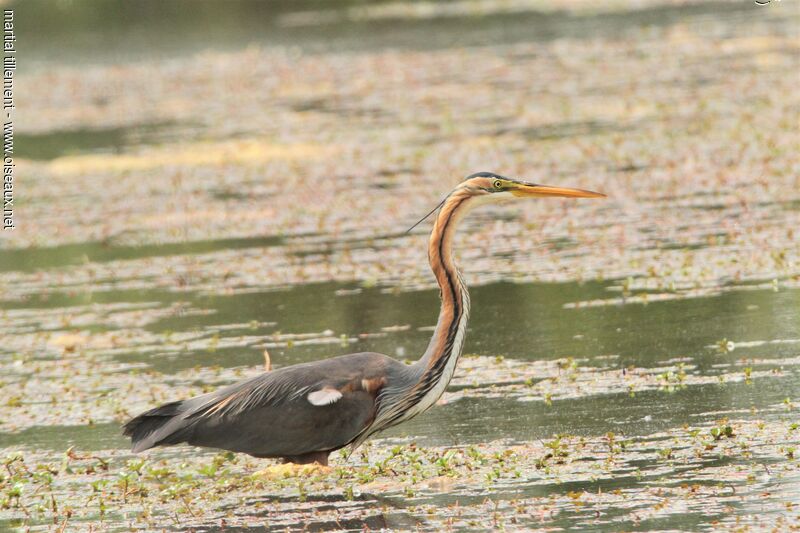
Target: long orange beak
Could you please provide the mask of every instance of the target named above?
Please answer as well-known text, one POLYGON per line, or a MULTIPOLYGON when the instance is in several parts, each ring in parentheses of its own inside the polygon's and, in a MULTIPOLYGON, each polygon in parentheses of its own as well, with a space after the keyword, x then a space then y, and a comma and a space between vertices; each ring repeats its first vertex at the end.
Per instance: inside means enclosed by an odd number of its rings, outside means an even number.
POLYGON ((556 187, 544 185, 526 184, 517 184, 516 188, 511 190, 512 194, 518 197, 559 197, 582 198, 603 198, 607 195, 600 193, 581 189, 556 187))

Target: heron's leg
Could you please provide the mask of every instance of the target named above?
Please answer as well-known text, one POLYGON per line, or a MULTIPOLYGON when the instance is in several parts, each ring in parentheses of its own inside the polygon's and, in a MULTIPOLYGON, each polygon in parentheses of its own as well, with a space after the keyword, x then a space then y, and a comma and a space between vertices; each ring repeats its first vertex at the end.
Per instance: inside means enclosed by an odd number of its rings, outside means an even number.
POLYGON ((328 456, 330 452, 313 452, 307 454, 283 457, 283 464, 273 465, 261 470, 256 474, 270 478, 283 478, 303 476, 328 472, 332 469, 328 466, 328 456))
POLYGON ((288 456, 283 458, 285 463, 289 463, 300 464, 300 465, 316 463, 322 466, 328 466, 328 457, 330 452, 326 451, 321 451, 319 452, 313 452, 297 456, 288 456))

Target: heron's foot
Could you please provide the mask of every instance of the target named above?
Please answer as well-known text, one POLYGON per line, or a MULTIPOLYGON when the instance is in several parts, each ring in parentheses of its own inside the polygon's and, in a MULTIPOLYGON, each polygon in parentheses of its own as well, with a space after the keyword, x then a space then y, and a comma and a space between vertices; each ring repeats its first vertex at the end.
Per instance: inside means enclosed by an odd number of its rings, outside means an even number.
POLYGON ((315 463, 309 464, 284 463, 270 466, 255 473, 256 476, 272 479, 281 479, 295 477, 306 477, 317 474, 325 474, 331 472, 332 468, 328 466, 315 463))

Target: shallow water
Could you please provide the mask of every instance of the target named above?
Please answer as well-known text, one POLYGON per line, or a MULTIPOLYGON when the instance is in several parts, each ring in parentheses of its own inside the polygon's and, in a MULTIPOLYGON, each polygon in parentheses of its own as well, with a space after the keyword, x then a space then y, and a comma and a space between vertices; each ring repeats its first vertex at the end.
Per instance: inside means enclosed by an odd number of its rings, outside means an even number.
POLYGON ((481 17, 469 1, 444 4, 323 2, 262 3, 201 1, 165 31, 173 5, 156 2, 136 14, 73 1, 71 12, 44 2, 25 2, 31 16, 19 19, 20 40, 27 43, 31 121, 18 137, 27 228, 0 246, 0 528, 61 524, 126 529, 271 530, 455 529, 678 530, 797 527, 800 498, 798 392, 800 386, 800 250, 797 239, 796 91, 787 75, 800 57, 793 32, 800 17, 786 2, 763 9, 710 3, 610 8, 579 3, 551 13, 532 3, 483 3, 481 17), (121 423, 146 408, 203 392, 262 371, 265 349, 276 368, 361 350, 413 361, 426 347, 440 302, 424 260, 426 224, 404 234, 465 168, 487 163, 611 193, 608 202, 487 209, 467 219, 457 245, 474 306, 464 356, 446 395, 431 411, 389 431, 349 457, 333 456, 333 473, 253 478, 269 462, 182 447, 150 451, 139 464, 120 434, 121 423), (50 77, 77 90, 64 101, 43 90, 50 77), (368 72, 376 86, 359 84, 368 72), (76 63, 90 65, 89 79, 76 63))
MULTIPOLYGON (((614 297, 621 284, 612 280, 601 282, 519 284, 500 281, 472 288, 473 312, 465 353, 490 357, 482 359, 467 354, 443 405, 380 436, 384 439, 412 440, 423 446, 462 446, 501 441, 505 446, 546 441, 558 433, 592 438, 612 432, 619 439, 644 439, 681 428, 711 425, 724 418, 782 424, 798 420, 795 411, 782 406, 783 400, 798 401, 800 337, 797 318, 800 289, 736 290, 713 296, 640 304, 575 307, 576 302, 614 297), (602 387, 597 391, 579 389, 546 402, 518 390, 492 391, 525 379, 546 380, 547 371, 523 366, 528 362, 539 364, 561 365, 556 374, 570 375, 572 363, 602 387), (634 393, 624 386, 601 386, 610 373, 673 368, 678 360, 687 367, 685 384, 665 377, 634 393), (520 365, 520 376, 503 373, 506 360, 520 365), (691 378, 712 376, 714 381, 694 383, 691 378), (745 366, 755 373, 750 381, 743 378, 745 366), (718 347, 723 338, 734 346, 718 347), (780 372, 755 375, 765 369, 780 372)), ((20 331, 47 331, 46 323, 37 324, 36 310, 83 316, 80 329, 89 337, 127 330, 115 327, 97 307, 147 305, 138 324, 152 339, 126 347, 123 340, 105 357, 103 347, 86 349, 86 357, 152 369, 161 374, 131 383, 135 390, 125 393, 105 392, 142 406, 153 405, 139 389, 147 383, 183 373, 183 379, 202 384, 203 378, 191 374, 199 366, 252 367, 262 364, 264 342, 275 341, 269 349, 273 365, 282 366, 355 351, 376 351, 411 360, 424 350, 436 313, 438 294, 434 290, 390 291, 351 284, 324 283, 226 295, 161 290, 76 292, 54 290, 4 305, 6 316, 35 311, 2 332, 4 336, 20 331), (178 303, 183 308, 202 312, 157 313, 178 303), (214 344, 164 340, 173 338, 214 339, 214 344), (285 345, 295 335, 295 344, 285 345)), ((59 408, 16 430, 0 433, 0 448, 59 455, 68 447, 102 454, 111 449, 125 450, 129 444, 119 433, 119 421, 98 420, 90 425, 59 425, 59 408)), ((514 483, 513 487, 470 493, 437 491, 415 498, 416 505, 480 507, 488 496, 497 501, 546 498, 576 490, 592 492, 637 491, 662 478, 662 474, 630 475, 623 469, 601 481, 575 480, 541 485, 539 478, 514 483)), ((633 522, 624 512, 619 517, 631 529, 665 528, 694 529, 726 515, 688 509, 654 521, 633 522)), ((795 493, 800 486, 796 475, 759 485, 759 490, 795 493)), ((580 511, 545 521, 552 526, 585 527, 586 516, 580 511)), ((718 460, 706 459, 679 475, 683 480, 703 476, 704 470, 721 466, 718 460)), ((610 509, 589 527, 612 530, 621 527, 610 509)), ((645 460, 631 459, 637 471, 657 471, 661 463, 650 453, 645 460)), ((397 527, 417 515, 381 517, 397 527)), ((760 504, 742 502, 734 513, 752 513, 760 504)), ((166 389, 162 401, 186 396, 186 391, 166 389)), ((728 467, 758 464, 733 458, 722 464, 728 467)), ((42 255, 43 265, 25 263, 26 270, 49 266, 50 257, 42 255)), ((94 401, 90 384, 85 398, 74 399, 79 404, 94 401)), ((27 351, 19 346, 2 357, 13 358, 27 351)), ((405 499, 389 499, 387 505, 403 509, 405 499)), ((31 351, 32 359, 59 357, 31 351)), ((225 383, 234 377, 224 374, 211 382, 225 383)), ((178 458, 187 450, 174 449, 166 455, 178 458)), ((139 249, 141 257, 152 257, 152 248, 139 249)), ((13 424, 15 409, 5 408, 6 415, 13 424)), ((51 381, 69 380, 69 376, 54 374, 51 381)), ((569 384, 555 385, 554 390, 568 391, 569 384)), ((354 527, 369 525, 371 520, 356 521, 354 527)), ((663 436, 648 446, 656 451, 663 436)), ((204 249, 207 242, 183 249, 204 249)), ((369 499, 362 504, 367 511, 374 504, 369 499)), ((91 254, 94 244, 85 245, 85 254, 91 254)), ((136 247, 125 250, 135 260, 136 247)), ((11 371, 28 372, 24 364, 11 371)), ((321 522, 319 528, 339 527, 321 522)), ((23 410, 31 400, 23 397, 23 410)))

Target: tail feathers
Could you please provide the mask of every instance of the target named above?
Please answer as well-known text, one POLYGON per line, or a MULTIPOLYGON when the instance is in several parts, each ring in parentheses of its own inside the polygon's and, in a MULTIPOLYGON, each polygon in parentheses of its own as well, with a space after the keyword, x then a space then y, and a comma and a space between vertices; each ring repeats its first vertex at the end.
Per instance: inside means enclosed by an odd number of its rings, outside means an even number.
POLYGON ((189 422, 181 416, 187 412, 186 401, 179 401, 168 403, 143 413, 126 423, 123 429, 123 434, 132 438, 132 452, 137 453, 159 445, 175 444, 185 441, 185 435, 189 422))

